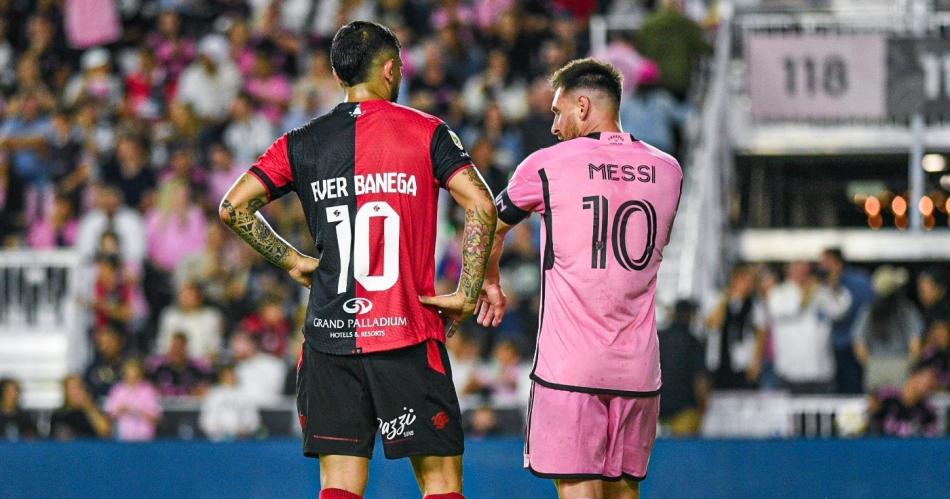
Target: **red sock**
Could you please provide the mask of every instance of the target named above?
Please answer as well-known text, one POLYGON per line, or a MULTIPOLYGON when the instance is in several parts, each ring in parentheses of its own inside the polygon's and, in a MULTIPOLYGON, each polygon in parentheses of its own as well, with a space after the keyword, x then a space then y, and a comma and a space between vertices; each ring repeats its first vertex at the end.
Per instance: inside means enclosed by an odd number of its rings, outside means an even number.
POLYGON ((333 488, 329 488, 327 489, 323 489, 320 493, 319 499, 362 499, 362 496, 356 494, 343 489, 333 488))
POLYGON ((431 494, 425 495, 423 499, 465 499, 464 495, 460 493, 456 492, 449 492, 451 493, 431 494))

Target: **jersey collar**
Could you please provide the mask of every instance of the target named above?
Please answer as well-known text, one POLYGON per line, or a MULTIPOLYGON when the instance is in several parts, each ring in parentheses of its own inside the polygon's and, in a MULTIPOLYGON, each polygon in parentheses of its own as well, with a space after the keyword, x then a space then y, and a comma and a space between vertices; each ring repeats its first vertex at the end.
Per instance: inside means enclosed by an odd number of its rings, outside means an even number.
POLYGON ((621 144, 630 143, 637 140, 635 136, 631 133, 619 132, 595 132, 584 136, 585 138, 589 138, 613 144, 621 144))

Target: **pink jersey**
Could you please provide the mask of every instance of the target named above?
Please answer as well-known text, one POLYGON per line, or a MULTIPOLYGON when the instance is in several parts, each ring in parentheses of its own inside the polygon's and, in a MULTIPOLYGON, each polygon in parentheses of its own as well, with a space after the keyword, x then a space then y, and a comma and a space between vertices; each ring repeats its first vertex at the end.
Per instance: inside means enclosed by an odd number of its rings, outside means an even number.
POLYGON ((500 219, 513 225, 535 211, 543 216, 541 308, 537 350, 531 378, 544 386, 568 390, 629 395, 649 395, 658 392, 660 385, 660 365, 655 316, 656 277, 678 206, 683 174, 675 158, 626 134, 602 132, 560 143, 532 154, 519 165, 507 188, 496 199, 500 219))

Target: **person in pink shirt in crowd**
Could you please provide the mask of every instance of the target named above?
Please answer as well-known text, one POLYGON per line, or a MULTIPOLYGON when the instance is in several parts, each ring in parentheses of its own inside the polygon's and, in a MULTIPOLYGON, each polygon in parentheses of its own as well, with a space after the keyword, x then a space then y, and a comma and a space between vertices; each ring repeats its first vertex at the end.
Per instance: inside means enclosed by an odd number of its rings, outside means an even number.
POLYGON ((75 241, 78 229, 78 220, 75 215, 72 204, 68 198, 62 195, 56 195, 52 210, 43 218, 37 221, 30 227, 27 240, 31 248, 38 249, 47 249, 71 247, 75 241))
POLYGON ((168 72, 167 96, 176 95, 176 87, 179 78, 186 68, 197 57, 197 46, 193 39, 186 37, 182 34, 180 16, 173 10, 169 9, 160 13, 158 21, 158 32, 152 34, 147 41, 147 46, 156 56, 160 66, 168 72))
POLYGON ((105 406, 105 411, 114 419, 116 426, 116 438, 121 441, 148 441, 155 438, 156 427, 161 415, 161 407, 158 393, 152 385, 145 380, 143 366, 140 360, 132 359, 123 364, 123 380, 110 391, 105 406))
POLYGON ((256 66, 256 56, 253 44, 251 28, 248 22, 243 19, 237 19, 228 32, 228 36, 230 43, 230 47, 231 57, 243 77, 246 78, 250 77, 254 71, 256 66))
POLYGON ((657 275, 679 203, 683 174, 676 159, 622 131, 619 115, 623 75, 609 63, 589 58, 571 61, 552 75, 554 121, 551 130, 562 142, 529 155, 517 168, 505 189, 495 199, 499 219, 494 245, 477 312, 480 325, 500 325, 507 302, 500 286, 499 265, 504 239, 511 227, 538 211, 543 217, 541 297, 537 350, 533 368, 524 464, 534 475, 555 480, 561 498, 599 497, 628 498, 639 497, 639 482, 645 478, 656 434, 659 409, 660 362, 655 309, 657 275))
POLYGON ((201 252, 204 248, 208 222, 201 209, 192 201, 188 184, 180 179, 173 179, 160 186, 157 205, 146 214, 145 219, 148 250, 148 254, 152 261, 165 271, 171 271, 187 256, 201 252))
POLYGON ((289 78, 284 74, 275 72, 270 54, 263 50, 258 50, 256 54, 254 73, 246 80, 245 90, 261 103, 261 113, 273 124, 277 124, 287 109, 291 99, 293 89, 289 78))
POLYGON ((211 146, 209 157, 210 161, 210 172, 208 176, 208 193, 211 199, 216 199, 223 198, 223 196, 233 184, 243 171, 242 165, 235 161, 233 153, 225 144, 217 143, 211 146))

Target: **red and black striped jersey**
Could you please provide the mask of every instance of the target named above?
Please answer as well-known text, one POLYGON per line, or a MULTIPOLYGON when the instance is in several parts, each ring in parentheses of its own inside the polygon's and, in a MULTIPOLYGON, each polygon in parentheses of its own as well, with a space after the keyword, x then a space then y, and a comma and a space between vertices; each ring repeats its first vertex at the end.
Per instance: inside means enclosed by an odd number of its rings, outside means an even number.
POLYGON ((296 191, 319 254, 320 265, 313 278, 304 330, 307 343, 316 350, 333 354, 356 354, 398 349, 433 338, 444 342, 444 324, 435 310, 419 304, 418 295, 434 295, 434 256, 439 186, 445 187, 451 177, 472 163, 457 136, 439 118, 380 99, 355 103, 342 103, 329 113, 281 136, 249 170, 267 187, 271 199, 296 191))

